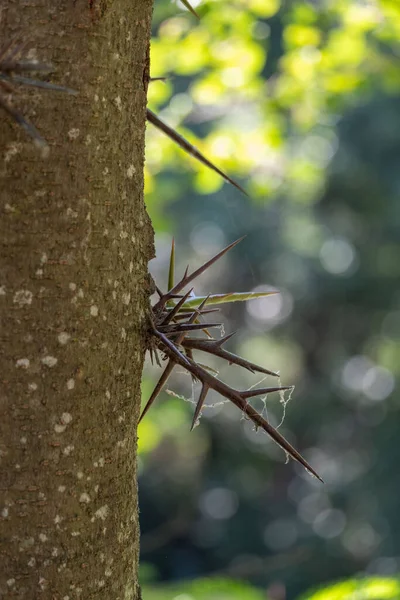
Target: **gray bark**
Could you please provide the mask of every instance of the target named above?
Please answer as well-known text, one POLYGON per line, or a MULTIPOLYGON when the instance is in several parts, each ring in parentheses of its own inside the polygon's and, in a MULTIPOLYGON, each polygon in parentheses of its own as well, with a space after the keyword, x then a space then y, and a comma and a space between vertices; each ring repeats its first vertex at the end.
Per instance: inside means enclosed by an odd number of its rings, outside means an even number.
POLYGON ((86 0, 31 0, 27 3, 1 0, 0 46, 17 33, 31 36, 31 52, 42 62, 51 62, 55 68, 51 81, 80 91, 76 97, 49 91, 21 88, 12 97, 13 105, 22 111, 49 142, 50 152, 45 158, 28 137, 4 112, 0 112, 0 387, 0 598, 30 599, 139 599, 140 593, 137 576, 139 538, 136 473, 136 430, 140 399, 140 381, 145 347, 148 300, 147 262, 153 253, 153 235, 143 202, 144 135, 150 27, 152 0, 96 0, 91 8, 86 0))

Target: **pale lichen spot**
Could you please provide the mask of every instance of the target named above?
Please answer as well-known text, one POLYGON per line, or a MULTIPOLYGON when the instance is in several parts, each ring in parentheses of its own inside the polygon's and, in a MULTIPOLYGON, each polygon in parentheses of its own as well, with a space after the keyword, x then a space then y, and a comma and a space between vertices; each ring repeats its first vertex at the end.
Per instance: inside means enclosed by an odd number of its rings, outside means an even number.
POLYGON ((132 164, 128 167, 127 172, 127 177, 131 179, 132 179, 136 171, 136 170, 133 164, 132 164))
POLYGON ((45 542, 48 540, 47 534, 46 536, 44 533, 40 533, 39 536, 38 535, 40 541, 44 543, 45 542))
POLYGON ((114 99, 114 102, 116 106, 119 111, 122 111, 122 103, 121 98, 122 97, 118 96, 114 99))
POLYGON ((94 514, 95 518, 96 518, 100 519, 104 521, 107 517, 109 513, 109 507, 108 505, 104 505, 98 509, 94 514))
POLYGON ((75 220, 78 216, 78 212, 74 210, 70 207, 68 207, 66 211, 67 217, 70 218, 75 218, 75 220))
POLYGON ((27 564, 29 565, 27 566, 34 567, 36 565, 36 561, 34 557, 31 557, 27 564))
POLYGON ((65 492, 66 488, 66 486, 65 485, 62 485, 58 486, 58 492, 63 493, 65 492))
POLYGON ((7 580, 7 586, 10 587, 14 586, 16 580, 13 578, 11 578, 7 580))
POLYGON ((94 97, 94 101, 97 102, 99 101, 99 97, 98 94, 95 94, 94 97))
POLYGON ((101 580, 97 581, 97 584, 99 588, 101 588, 105 586, 105 582, 104 580, 101 580))
POLYGON ((122 230, 120 233, 120 238, 123 239, 127 239, 129 234, 128 233, 127 231, 122 230))
POLYGON ((80 134, 80 130, 77 128, 71 128, 68 132, 68 136, 70 140, 73 140, 78 138, 80 134))
POLYGON ((99 312, 99 310, 97 306, 96 305, 92 305, 90 308, 90 315, 94 317, 97 317, 99 312))
POLYGON ((94 492, 97 494, 99 490, 99 485, 96 485, 94 488, 94 492))
POLYGON ((131 261, 129 265, 129 269, 130 275, 133 271, 134 265, 132 261, 131 261))
POLYGON ((9 510, 8 507, 4 507, 1 512, 1 516, 4 518, 7 518, 9 514, 9 510))
POLYGON ((122 300, 123 304, 127 305, 129 304, 131 299, 131 295, 130 292, 126 292, 122 294, 122 300))
POLYGON ((16 143, 11 143, 4 155, 4 162, 7 163, 10 161, 13 156, 19 153, 21 145, 16 143))
POLYGON ((37 277, 40 277, 38 278, 42 277, 44 272, 43 273, 43 269, 39 268, 40 269, 37 269, 35 273, 37 277))
POLYGON ((72 537, 77 537, 81 535, 82 534, 78 531, 72 531, 71 534, 72 537))
POLYGON ((57 364, 58 360, 56 357, 49 355, 47 355, 41 359, 42 364, 50 368, 54 367, 57 364))
POLYGON ((108 567, 105 571, 105 573, 104 573, 106 577, 111 577, 112 573, 112 570, 109 568, 108 567))
POLYGON ((107 389, 105 393, 105 395, 107 399, 111 399, 111 394, 109 390, 107 389))
POLYGON ((66 425, 70 423, 71 422, 73 418, 71 414, 67 412, 63 412, 61 416, 61 422, 66 425))
POLYGON ((82 479, 84 475, 82 471, 78 471, 76 475, 78 479, 82 479))
POLYGON ((77 287, 76 283, 72 282, 69 283, 69 288, 71 291, 75 291, 77 287))
POLYGON ((67 456, 69 456, 74 449, 74 446, 72 445, 67 445, 63 450, 63 454, 67 456))
POLYGON ((125 342, 127 335, 125 328, 122 328, 121 331, 121 337, 125 342))
POLYGON ((58 340, 61 345, 66 345, 69 340, 71 336, 66 332, 61 332, 58 336, 58 340))
POLYGON ((1 285, 0 288, 0 296, 5 296, 6 294, 6 289, 4 285, 1 285))
POLYGON ((72 378, 71 378, 67 381, 66 386, 67 384, 67 389, 70 390, 74 389, 75 385, 75 380, 72 378))
POLYGON ((30 360, 27 358, 21 358, 16 361, 16 366, 17 368, 28 369, 30 365, 30 360))
POLYGON ((32 391, 34 391, 38 389, 38 385, 34 382, 32 382, 28 384, 28 389, 32 391))
POLYGON ((65 431, 66 427, 66 425, 65 425, 58 424, 54 425, 54 431, 57 433, 63 433, 65 431))
POLYGON ((132 235, 131 238, 132 243, 135 243, 136 241, 136 236, 134 235, 132 235))
POLYGON ((7 213, 15 213, 16 211, 15 207, 14 206, 9 204, 10 203, 6 203, 4 206, 4 212, 7 213))
POLYGON ((117 294, 115 290, 113 290, 112 293, 112 297, 115 301, 117 297, 117 294))
POLYGON ((19 290, 15 292, 13 299, 14 304, 16 304, 21 307, 26 305, 30 305, 32 302, 33 297, 33 293, 31 291, 27 290, 19 290))
POLYGON ((59 552, 58 548, 54 547, 52 550, 52 554, 51 552, 52 557, 57 557, 59 553, 59 552))
POLYGON ((90 501, 90 495, 85 492, 81 494, 79 500, 80 503, 89 503, 90 501))
POLYGON ((57 526, 57 524, 61 523, 62 519, 63 518, 59 515, 56 515, 54 519, 54 522, 57 526))
POLYGON ((41 589, 43 591, 45 590, 48 584, 48 582, 45 578, 41 577, 39 577, 39 582, 38 582, 41 589))
POLYGON ((20 438, 20 443, 22 444, 26 444, 27 442, 27 438, 24 436, 20 438))
POLYGON ((102 171, 103 175, 108 175, 109 173, 109 169, 108 167, 104 167, 103 172, 102 171))
POLYGON ((46 253, 43 253, 40 259, 40 263, 43 265, 47 263, 48 261, 48 257, 46 253))

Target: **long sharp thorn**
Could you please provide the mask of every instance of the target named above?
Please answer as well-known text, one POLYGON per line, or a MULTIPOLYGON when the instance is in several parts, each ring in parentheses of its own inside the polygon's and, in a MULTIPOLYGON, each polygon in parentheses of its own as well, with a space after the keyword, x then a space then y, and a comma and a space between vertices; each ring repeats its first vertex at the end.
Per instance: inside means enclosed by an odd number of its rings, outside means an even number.
POLYGON ((240 392, 240 395, 245 399, 251 398, 257 396, 261 396, 266 394, 275 392, 280 391, 292 390, 294 386, 282 386, 280 387, 262 388, 258 389, 243 391, 240 392))
POLYGON ((175 259, 175 242, 173 237, 171 245, 170 262, 169 266, 168 283, 168 290, 170 290, 174 287, 175 259))
POLYGON ((185 7, 198 19, 200 19, 200 18, 198 14, 191 5, 188 0, 181 0, 185 7))
POLYGON ((169 292, 174 293, 178 293, 184 287, 199 276, 221 258, 229 251, 244 239, 245 235, 230 244, 189 275, 187 268, 183 279, 169 292))
POLYGON ((172 309, 172 310, 167 313, 167 315, 161 323, 160 325, 163 326, 168 324, 177 315, 182 306, 189 296, 193 289, 193 288, 187 292, 172 309))
POLYGON ((292 445, 271 425, 249 404, 243 400, 244 404, 241 408, 253 422, 256 425, 261 426, 266 433, 283 449, 295 460, 304 466, 304 468, 314 475, 317 479, 323 483, 322 479, 318 474, 292 445))
POLYGON ((183 323, 181 324, 176 324, 168 325, 164 328, 163 326, 162 330, 159 326, 158 330, 168 336, 172 335, 176 335, 181 333, 202 330, 206 328, 221 327, 221 323, 196 323, 192 324, 188 323, 183 323))
POLYGON ((208 392, 209 390, 209 386, 205 384, 203 384, 199 398, 199 399, 197 403, 190 430, 193 431, 202 409, 204 403, 208 392))
POLYGON ((173 342, 170 341, 166 335, 154 328, 153 332, 155 336, 159 338, 167 348, 171 351, 173 355, 179 358, 179 360, 183 362, 186 367, 190 366, 190 364, 183 354, 180 352, 173 342))
POLYGON ((236 334, 236 331, 233 332, 225 336, 220 339, 215 341, 216 345, 220 346, 220 347, 224 344, 236 334))
POLYGON ((244 194, 248 195, 244 189, 234 180, 232 179, 211 162, 196 148, 172 128, 164 122, 154 113, 149 109, 147 109, 147 120, 157 127, 184 150, 203 164, 215 172, 219 174, 222 178, 230 183, 244 194))
POLYGON ((43 148, 47 148, 47 142, 40 135, 36 128, 30 123, 17 111, 7 102, 0 97, 0 107, 4 109, 9 115, 13 117, 15 121, 19 124, 34 141, 37 145, 43 148))
MULTIPOLYGON (((235 405, 251 419, 254 424, 259 426, 282 448, 295 460, 301 464, 312 474, 319 480, 323 482, 321 478, 296 449, 271 425, 242 397, 240 393, 214 377, 204 369, 197 364, 191 361, 187 370, 200 380, 205 385, 207 385, 221 395, 232 401, 235 405)), ((182 364, 180 357, 176 361, 182 364)))
POLYGON ((67 87, 61 86, 47 82, 19 76, 15 75, 11 76, 1 75, 0 80, 4 80, 10 83, 16 83, 32 87, 48 89, 50 90, 63 92, 68 94, 77 95, 78 93, 77 91, 67 87))
POLYGON ((176 363, 171 359, 170 359, 166 367, 156 385, 140 416, 139 424, 143 418, 150 408, 154 401, 157 397, 161 391, 163 387, 167 381, 176 363))
POLYGON ((239 365, 253 373, 258 372, 273 376, 278 377, 278 373, 269 370, 262 367, 243 358, 220 347, 219 341, 190 338, 183 339, 182 345, 186 348, 190 348, 208 353, 224 359, 230 363, 239 365))
POLYGON ((190 316, 194 315, 197 319, 197 317, 206 315, 211 314, 216 312, 220 312, 220 309, 212 309, 202 310, 198 312, 194 313, 191 313, 192 309, 188 312, 182 312, 174 317, 174 321, 186 320, 190 316))

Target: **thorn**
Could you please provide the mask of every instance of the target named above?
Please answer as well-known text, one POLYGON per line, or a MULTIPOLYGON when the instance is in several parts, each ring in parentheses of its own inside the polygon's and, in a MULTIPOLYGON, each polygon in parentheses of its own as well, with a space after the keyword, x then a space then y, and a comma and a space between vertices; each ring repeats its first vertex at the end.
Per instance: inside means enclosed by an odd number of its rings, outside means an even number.
POLYGON ((163 132, 186 152, 195 158, 200 162, 218 174, 226 181, 230 183, 248 197, 246 192, 236 181, 232 179, 217 167, 209 160, 195 147, 172 128, 165 123, 153 112, 149 109, 147 109, 147 120, 163 132))
POLYGON ((205 271, 212 266, 215 262, 221 258, 230 250, 243 240, 245 236, 241 237, 230 244, 210 259, 200 267, 193 272, 192 274, 188 275, 188 266, 185 272, 184 276, 181 281, 177 284, 175 286, 169 293, 176 293, 182 290, 188 284, 199 276, 205 271))
POLYGON ((199 15, 198 14, 190 4, 188 0, 181 0, 185 7, 198 19, 200 19, 199 15))
POLYGON ((175 245, 174 238, 172 238, 170 257, 169 269, 168 280, 168 290, 172 289, 174 287, 175 267, 175 245))
POLYGON ((294 386, 283 386, 281 387, 262 388, 258 389, 250 390, 240 392, 241 396, 246 399, 271 393, 279 391, 293 390, 294 386))
POLYGON ((160 326, 163 326, 168 324, 177 314, 189 296, 193 289, 193 288, 187 292, 179 301, 167 314, 167 315, 164 319, 160 324, 160 326))
POLYGON ((190 366, 190 364, 183 354, 179 351, 175 345, 167 338, 168 337, 161 332, 159 332, 155 327, 153 330, 154 335, 160 339, 163 343, 172 353, 174 355, 178 357, 180 361, 184 361, 183 362, 186 367, 190 366))
POLYGON ((208 340, 192 338, 187 338, 182 341, 182 345, 186 348, 191 348, 195 350, 197 349, 224 359, 230 363, 239 365, 253 373, 258 372, 273 376, 278 377, 278 374, 262 367, 243 358, 220 347, 219 340, 208 340))
POLYGON ((140 416, 138 423, 140 423, 161 391, 163 387, 167 381, 175 365, 172 359, 170 359, 165 369, 157 383, 140 416))
POLYGON ((230 339, 238 332, 235 331, 225 336, 220 339, 215 341, 216 345, 220 346, 220 347, 224 344, 230 339))
POLYGON ((203 384, 198 402, 197 403, 190 430, 193 431, 200 414, 209 389, 209 385, 203 384))
POLYGON ((222 323, 196 323, 192 324, 188 323, 174 323, 161 328, 159 325, 158 331, 166 335, 171 336, 176 336, 177 334, 189 332, 194 331, 202 330, 206 328, 221 327, 222 323))

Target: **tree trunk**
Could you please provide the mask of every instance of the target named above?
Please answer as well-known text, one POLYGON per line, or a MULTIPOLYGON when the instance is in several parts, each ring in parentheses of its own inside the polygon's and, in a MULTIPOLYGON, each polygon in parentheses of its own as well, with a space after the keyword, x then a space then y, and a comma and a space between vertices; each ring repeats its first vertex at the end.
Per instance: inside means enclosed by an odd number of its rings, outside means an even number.
POLYGON ((17 32, 31 37, 31 55, 54 66, 51 82, 77 89, 78 96, 26 87, 16 90, 11 102, 36 126, 51 148, 46 158, 4 111, 0 112, 0 304, 1 326, 0 367, 0 519, 1 541, 0 566, 0 598, 32 599, 140 599, 137 571, 139 540, 136 473, 136 429, 140 400, 140 382, 145 347, 148 299, 147 262, 153 252, 153 234, 143 203, 143 178, 145 113, 152 0, 31 0, 24 2, 2 0, 0 11, 0 46, 6 44, 17 32))

